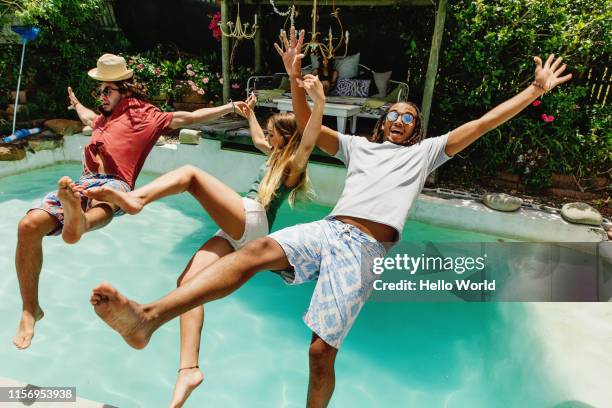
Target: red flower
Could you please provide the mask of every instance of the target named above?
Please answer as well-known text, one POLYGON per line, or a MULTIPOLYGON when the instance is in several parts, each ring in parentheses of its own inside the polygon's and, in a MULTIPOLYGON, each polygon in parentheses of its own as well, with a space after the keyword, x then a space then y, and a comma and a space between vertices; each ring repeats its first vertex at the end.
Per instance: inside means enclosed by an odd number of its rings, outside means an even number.
POLYGON ((221 41, 221 34, 222 36, 221 30, 219 26, 219 24, 221 20, 221 14, 222 13, 218 12, 213 15, 213 16, 211 21, 208 27, 210 31, 211 31, 213 36, 217 41, 221 41))
POLYGON ((531 104, 535 107, 538 107, 539 106, 541 102, 538 100, 535 101, 531 104))
POLYGON ((555 117, 553 116, 548 116, 546 120, 547 123, 553 122, 555 119, 555 117))
POLYGON ((142 63, 140 64, 138 64, 137 67, 139 70, 142 70, 144 66, 142 63))
POLYGON ((540 117, 543 121, 546 121, 548 117, 544 112, 540 117))

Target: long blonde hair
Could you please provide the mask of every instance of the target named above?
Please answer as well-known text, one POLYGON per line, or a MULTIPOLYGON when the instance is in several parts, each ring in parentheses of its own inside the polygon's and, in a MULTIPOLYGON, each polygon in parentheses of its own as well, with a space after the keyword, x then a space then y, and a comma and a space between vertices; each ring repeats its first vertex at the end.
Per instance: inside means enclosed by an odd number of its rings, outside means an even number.
MULTIPOLYGON (((289 171, 288 167, 298 148, 302 139, 302 135, 298 128, 294 113, 279 113, 271 116, 268 120, 267 125, 268 129, 273 128, 284 138, 284 145, 280 148, 274 148, 270 154, 266 164, 267 170, 260 184, 258 192, 258 200, 266 209, 275 197, 279 188, 284 181, 289 171)), ((298 184, 292 188, 288 198, 289 205, 293 207, 295 201, 299 198, 312 198, 313 194, 311 187, 307 169, 301 174, 298 184)))

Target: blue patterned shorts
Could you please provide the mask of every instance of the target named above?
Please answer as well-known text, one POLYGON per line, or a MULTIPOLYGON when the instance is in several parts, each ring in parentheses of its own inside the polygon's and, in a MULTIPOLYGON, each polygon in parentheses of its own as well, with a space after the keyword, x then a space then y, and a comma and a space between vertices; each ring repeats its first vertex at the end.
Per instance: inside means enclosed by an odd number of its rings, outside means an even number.
MULTIPOLYGON (((87 190, 92 188, 104 186, 117 191, 129 192, 131 189, 128 184, 121 180, 119 180, 110 175, 100 174, 94 174, 86 171, 74 184, 81 185, 87 190)), ((45 211, 56 218, 60 225, 48 235, 60 235, 63 227, 64 218, 64 214, 62 206, 57 195, 57 191, 47 193, 39 206, 31 209, 28 212, 34 209, 40 209, 45 211)), ((82 197, 81 206, 84 212, 91 208, 92 204, 92 200, 86 197, 82 197)), ((119 211, 115 215, 122 215, 123 213, 119 211)))
POLYGON ((342 222, 332 217, 320 221, 288 227, 268 236, 273 239, 282 247, 293 270, 278 272, 288 284, 298 284, 309 281, 317 281, 308 310, 302 318, 307 326, 328 344, 338 349, 345 338, 370 294, 376 275, 372 274, 373 259, 386 255, 383 245, 354 226, 342 222))

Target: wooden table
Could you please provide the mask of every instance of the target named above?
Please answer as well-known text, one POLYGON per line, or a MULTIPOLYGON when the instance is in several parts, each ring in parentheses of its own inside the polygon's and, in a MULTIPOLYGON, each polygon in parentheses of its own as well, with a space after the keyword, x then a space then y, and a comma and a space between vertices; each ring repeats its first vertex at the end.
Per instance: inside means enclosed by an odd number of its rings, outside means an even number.
MULTIPOLYGON (((337 117, 337 131, 344 134, 346 130, 347 119, 350 119, 351 123, 351 129, 352 133, 355 133, 356 123, 356 115, 360 112, 361 108, 359 106, 339 104, 325 103, 324 115, 337 117)), ((276 99, 272 101, 277 104, 277 109, 281 112, 293 111, 292 103, 291 99, 276 99)), ((309 101, 310 108, 312 108, 313 103, 309 101)))

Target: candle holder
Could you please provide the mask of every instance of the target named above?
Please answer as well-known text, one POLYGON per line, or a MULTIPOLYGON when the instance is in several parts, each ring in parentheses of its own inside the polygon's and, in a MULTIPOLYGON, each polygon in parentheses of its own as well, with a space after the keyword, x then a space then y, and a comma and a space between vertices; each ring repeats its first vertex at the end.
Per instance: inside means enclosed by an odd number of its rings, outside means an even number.
POLYGON ((317 9, 317 0, 313 0, 312 19, 312 26, 310 34, 311 40, 303 45, 303 51, 306 55, 309 51, 314 54, 317 50, 323 56, 329 59, 336 56, 338 50, 344 46, 344 54, 340 57, 345 57, 348 51, 349 37, 349 30, 344 31, 343 25, 340 16, 340 9, 335 7, 335 2, 332 3, 332 11, 330 15, 337 23, 340 29, 340 36, 334 36, 331 25, 329 29, 328 35, 320 41, 319 38, 320 33, 317 29, 318 16, 317 9))
POLYGON ((233 38, 238 40, 249 39, 253 39, 259 27, 257 23, 257 14, 255 14, 254 19, 254 23, 250 30, 249 29, 250 23, 247 22, 243 24, 240 17, 240 3, 238 3, 237 8, 237 17, 235 23, 231 21, 227 23, 227 30, 223 30, 223 25, 220 21, 219 25, 222 35, 226 37, 233 38))

